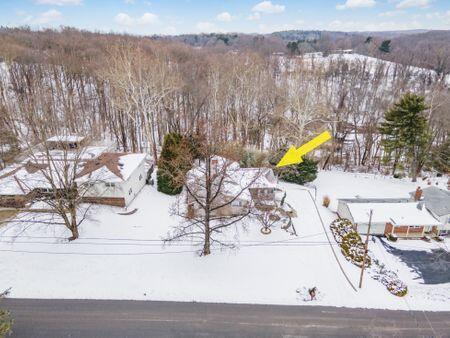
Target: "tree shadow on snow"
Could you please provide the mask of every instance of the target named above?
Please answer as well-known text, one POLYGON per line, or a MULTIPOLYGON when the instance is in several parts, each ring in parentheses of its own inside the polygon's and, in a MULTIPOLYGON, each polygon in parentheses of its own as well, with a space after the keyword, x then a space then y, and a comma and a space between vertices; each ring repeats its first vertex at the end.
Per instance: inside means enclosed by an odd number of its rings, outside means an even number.
POLYGON ((450 252, 443 249, 432 249, 431 251, 417 250, 401 250, 390 245, 381 238, 381 242, 387 251, 391 254, 396 256, 414 272, 419 276, 414 279, 423 279, 423 284, 438 284, 450 282, 450 252))

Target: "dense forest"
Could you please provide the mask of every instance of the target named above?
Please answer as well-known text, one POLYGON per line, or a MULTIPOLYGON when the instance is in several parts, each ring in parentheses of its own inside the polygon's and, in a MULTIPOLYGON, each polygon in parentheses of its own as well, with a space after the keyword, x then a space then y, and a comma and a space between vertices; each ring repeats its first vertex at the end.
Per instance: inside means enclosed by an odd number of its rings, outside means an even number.
MULTIPOLYGON (((0 136, 0 153, 2 166, 12 161, 25 142, 38 142, 47 136, 64 130, 89 136, 95 139, 111 138, 118 148, 127 151, 147 151, 156 160, 165 135, 171 132, 230 143, 261 151, 276 151, 290 145, 298 145, 322 130, 331 130, 334 141, 321 152, 320 163, 323 168, 340 164, 344 169, 359 168, 390 171, 394 159, 384 147, 379 129, 387 111, 407 93, 412 92, 424 98, 424 110, 429 136, 424 147, 429 154, 437 153, 448 144, 450 125, 450 94, 446 77, 449 71, 448 61, 449 33, 431 32, 389 36, 389 52, 381 51, 380 47, 387 38, 377 35, 368 37, 360 34, 319 32, 295 37, 300 45, 308 44, 307 52, 323 51, 325 56, 339 49, 351 48, 362 57, 309 57, 302 52, 291 54, 286 46, 293 32, 266 36, 215 35, 213 44, 210 37, 194 47, 183 38, 142 37, 88 32, 70 28, 55 30, 33 31, 26 28, 2 28, 0 32, 0 126, 3 132, 0 136)), ((429 155, 421 166, 433 168, 433 159, 429 155)), ((405 154, 399 161, 409 165, 405 154)))

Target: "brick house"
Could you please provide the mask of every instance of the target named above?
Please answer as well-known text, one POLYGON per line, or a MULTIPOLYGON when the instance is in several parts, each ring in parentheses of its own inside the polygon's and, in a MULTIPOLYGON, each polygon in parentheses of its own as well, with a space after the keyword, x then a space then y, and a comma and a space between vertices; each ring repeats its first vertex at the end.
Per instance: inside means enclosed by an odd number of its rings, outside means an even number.
POLYGON ((438 220, 426 209, 422 203, 416 202, 410 202, 406 199, 340 199, 338 206, 338 213, 339 217, 349 219, 354 225, 359 234, 367 234, 370 210, 373 210, 370 234, 375 235, 394 235, 400 238, 407 238, 411 239, 424 237, 426 235, 437 236, 444 225, 438 220))

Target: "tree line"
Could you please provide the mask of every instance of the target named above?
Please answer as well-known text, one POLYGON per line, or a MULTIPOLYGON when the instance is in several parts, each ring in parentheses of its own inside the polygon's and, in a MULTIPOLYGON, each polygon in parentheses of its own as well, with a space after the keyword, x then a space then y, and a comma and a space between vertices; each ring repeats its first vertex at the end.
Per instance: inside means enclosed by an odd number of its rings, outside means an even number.
MULTIPOLYGON (((433 71, 422 70, 402 64, 360 59, 329 58, 321 59, 281 56, 251 50, 227 51, 210 48, 193 48, 182 43, 115 34, 101 34, 66 28, 36 32, 26 29, 1 29, 0 34, 0 56, 3 60, 0 76, 0 125, 5 132, 0 137, 0 154, 3 166, 11 161, 25 143, 44 139, 45 135, 58 134, 61 129, 99 139, 112 138, 120 150, 149 152, 156 162, 165 135, 172 132, 220 143, 234 143, 251 149, 276 151, 290 145, 298 145, 319 132, 328 129, 333 133, 333 143, 321 151, 320 165, 324 168, 339 164, 345 169, 360 167, 370 170, 379 170, 396 165, 396 156, 386 159, 386 155, 391 153, 383 141, 379 128, 388 110, 406 94, 411 92, 424 98, 425 108, 421 113, 426 119, 431 137, 427 142, 433 154, 448 141, 450 94, 443 78, 433 71)), ((403 154, 398 160, 410 165, 403 154)), ((423 165, 433 164, 431 160, 423 165)))

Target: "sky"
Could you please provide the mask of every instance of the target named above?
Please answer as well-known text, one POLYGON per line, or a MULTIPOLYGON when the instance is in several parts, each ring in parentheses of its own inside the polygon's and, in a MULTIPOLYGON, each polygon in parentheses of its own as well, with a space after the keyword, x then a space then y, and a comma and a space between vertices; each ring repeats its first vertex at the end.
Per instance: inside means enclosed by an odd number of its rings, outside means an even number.
POLYGON ((159 34, 170 35, 188 33, 231 32, 260 33, 295 29, 306 30, 359 31, 374 31, 420 29, 450 29, 450 0, 262 0, 108 0, 0 0, 0 25, 12 27, 19 26, 29 26, 34 29, 53 28, 68 26, 95 31, 110 32, 124 32, 132 34, 145 35, 159 34))

